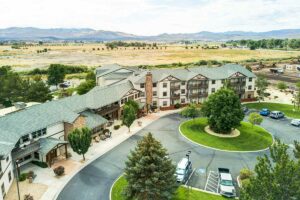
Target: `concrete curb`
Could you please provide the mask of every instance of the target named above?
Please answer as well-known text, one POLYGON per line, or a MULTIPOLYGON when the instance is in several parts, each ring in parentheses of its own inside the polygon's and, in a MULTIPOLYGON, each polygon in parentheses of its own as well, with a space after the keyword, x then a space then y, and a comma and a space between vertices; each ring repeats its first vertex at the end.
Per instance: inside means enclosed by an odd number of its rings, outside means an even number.
POLYGON ((112 198, 112 189, 117 181, 123 176, 124 176, 124 173, 122 173, 113 183, 110 189, 110 193, 109 198, 111 200, 112 198))
MULTIPOLYGON (((207 146, 202 144, 200 144, 190 139, 181 132, 181 128, 182 124, 186 122, 190 121, 192 120, 188 120, 186 121, 181 123, 178 129, 181 135, 182 136, 186 139, 195 144, 203 147, 206 148, 218 151, 232 153, 254 153, 266 151, 270 148, 268 147, 266 148, 261 150, 253 151, 238 151, 224 150, 212 147, 207 146)), ((269 133, 267 130, 262 127, 260 128, 262 128, 271 135, 273 142, 271 146, 273 146, 275 141, 273 134, 269 133)))
POLYGON ((127 140, 134 135, 154 122, 163 117, 165 117, 169 115, 175 114, 181 111, 181 109, 179 109, 172 112, 168 113, 164 115, 160 116, 156 119, 151 122, 146 126, 139 130, 135 132, 130 134, 130 136, 123 141, 116 145, 112 147, 102 154, 96 155, 92 158, 86 162, 70 176, 62 186, 57 192, 52 199, 54 200, 58 200, 57 199, 58 196, 65 187, 74 176, 84 168, 91 163, 102 156, 110 151, 114 148, 119 145, 123 142, 127 140))

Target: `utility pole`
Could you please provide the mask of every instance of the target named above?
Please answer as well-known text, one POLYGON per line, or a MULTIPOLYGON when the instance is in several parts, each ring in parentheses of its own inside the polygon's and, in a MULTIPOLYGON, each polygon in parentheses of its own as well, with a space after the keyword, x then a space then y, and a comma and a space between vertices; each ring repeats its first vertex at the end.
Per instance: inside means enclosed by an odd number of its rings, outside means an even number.
POLYGON ((18 163, 19 165, 18 160, 16 160, 14 161, 15 169, 16 183, 18 196, 18 200, 20 200, 20 196, 19 185, 19 172, 18 167, 19 169, 18 163))

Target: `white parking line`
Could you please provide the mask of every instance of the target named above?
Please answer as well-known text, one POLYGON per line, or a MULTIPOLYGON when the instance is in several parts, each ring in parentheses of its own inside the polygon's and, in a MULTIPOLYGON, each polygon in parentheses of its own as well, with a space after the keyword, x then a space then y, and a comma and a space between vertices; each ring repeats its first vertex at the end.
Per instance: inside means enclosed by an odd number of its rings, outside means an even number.
POLYGON ((208 176, 206 184, 204 190, 216 193, 218 193, 219 183, 219 177, 217 172, 211 171, 210 171, 208 176))
POLYGON ((187 180, 185 184, 186 185, 187 185, 192 175, 194 174, 195 170, 194 168, 191 174, 187 180))

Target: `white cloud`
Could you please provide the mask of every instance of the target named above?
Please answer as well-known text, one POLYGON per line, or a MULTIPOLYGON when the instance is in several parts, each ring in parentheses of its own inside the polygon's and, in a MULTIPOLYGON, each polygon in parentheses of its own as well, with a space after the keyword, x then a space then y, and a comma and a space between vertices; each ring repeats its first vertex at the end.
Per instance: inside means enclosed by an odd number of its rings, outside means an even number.
POLYGON ((104 30, 120 31, 137 34, 148 35, 163 33, 165 32, 170 33, 208 31, 214 31, 218 32, 225 31, 241 30, 250 31, 263 31, 275 29, 294 28, 300 28, 300 4, 299 0, 184 0, 92 0, 0 0, 0 28, 15 26, 30 26, 46 28, 63 27, 76 27, 74 28, 86 27, 104 30))

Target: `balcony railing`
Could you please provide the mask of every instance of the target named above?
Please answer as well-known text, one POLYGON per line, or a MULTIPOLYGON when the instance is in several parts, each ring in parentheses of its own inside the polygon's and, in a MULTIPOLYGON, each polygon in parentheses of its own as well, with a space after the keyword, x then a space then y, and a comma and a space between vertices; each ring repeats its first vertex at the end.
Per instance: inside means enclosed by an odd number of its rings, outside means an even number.
POLYGON ((204 93, 191 93, 187 96, 190 98, 198 98, 207 97, 208 95, 208 93, 206 92, 204 93))
POLYGON ((203 83, 199 84, 189 84, 188 87, 190 89, 207 88, 208 88, 208 84, 206 83, 203 83))
POLYGON ((179 99, 180 98, 180 94, 172 94, 171 92, 170 98, 173 99, 179 99))
POLYGON ((172 85, 171 83, 170 88, 172 90, 179 90, 180 89, 180 85, 172 85))
POLYGON ((40 148, 40 143, 37 141, 32 141, 30 144, 22 147, 15 148, 12 152, 12 156, 14 160, 18 159, 30 154, 39 150, 40 148))

